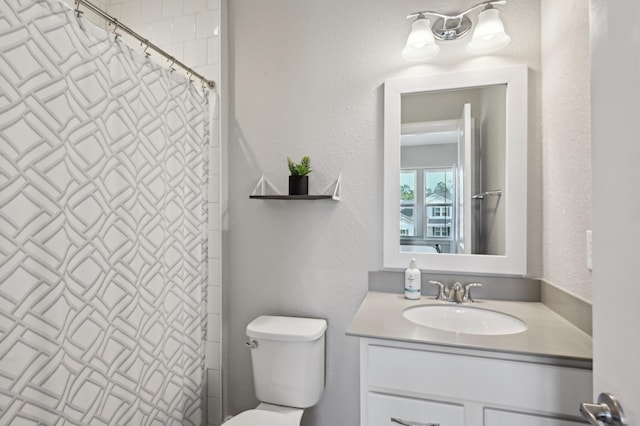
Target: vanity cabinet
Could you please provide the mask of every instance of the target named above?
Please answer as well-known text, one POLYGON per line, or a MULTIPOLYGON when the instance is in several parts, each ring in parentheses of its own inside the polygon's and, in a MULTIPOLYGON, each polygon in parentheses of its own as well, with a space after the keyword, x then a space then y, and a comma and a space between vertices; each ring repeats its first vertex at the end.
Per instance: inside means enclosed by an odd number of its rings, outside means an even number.
POLYGON ((578 409, 580 402, 592 399, 592 376, 590 363, 583 361, 472 349, 366 338, 361 338, 361 425, 371 426, 394 425, 390 418, 398 418, 410 423, 438 423, 442 426, 581 426, 578 409))

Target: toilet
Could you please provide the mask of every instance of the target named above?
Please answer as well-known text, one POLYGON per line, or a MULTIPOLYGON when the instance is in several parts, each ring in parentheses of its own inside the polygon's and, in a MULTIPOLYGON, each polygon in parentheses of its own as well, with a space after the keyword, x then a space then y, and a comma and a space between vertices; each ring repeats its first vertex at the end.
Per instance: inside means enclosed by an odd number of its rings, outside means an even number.
POLYGON ((254 409, 245 411, 225 422, 223 426, 299 426, 305 409, 318 403, 323 391, 325 378, 325 333, 327 326, 326 320, 322 319, 263 315, 253 320, 245 329, 249 340, 246 345, 251 349, 251 354, 256 397, 262 402, 254 409))

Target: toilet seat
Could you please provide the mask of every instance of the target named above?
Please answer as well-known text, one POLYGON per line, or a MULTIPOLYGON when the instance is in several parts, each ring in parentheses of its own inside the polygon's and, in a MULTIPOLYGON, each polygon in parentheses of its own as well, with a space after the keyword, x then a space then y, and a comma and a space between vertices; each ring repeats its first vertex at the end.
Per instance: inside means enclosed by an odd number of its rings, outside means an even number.
POLYGON ((251 409, 243 412, 234 417, 223 424, 225 426, 297 426, 291 418, 283 414, 275 412, 255 409, 251 409))

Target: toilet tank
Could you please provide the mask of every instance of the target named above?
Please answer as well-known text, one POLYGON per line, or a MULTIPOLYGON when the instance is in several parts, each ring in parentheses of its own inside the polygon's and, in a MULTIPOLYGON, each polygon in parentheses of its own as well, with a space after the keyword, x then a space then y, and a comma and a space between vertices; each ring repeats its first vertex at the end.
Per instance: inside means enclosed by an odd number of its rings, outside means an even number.
POLYGON ((326 319, 274 316, 265 316, 256 317, 248 326, 246 332, 252 345, 251 353, 256 396, 262 402, 298 408, 305 408, 315 405, 321 397, 325 381, 325 331, 327 327, 326 319))

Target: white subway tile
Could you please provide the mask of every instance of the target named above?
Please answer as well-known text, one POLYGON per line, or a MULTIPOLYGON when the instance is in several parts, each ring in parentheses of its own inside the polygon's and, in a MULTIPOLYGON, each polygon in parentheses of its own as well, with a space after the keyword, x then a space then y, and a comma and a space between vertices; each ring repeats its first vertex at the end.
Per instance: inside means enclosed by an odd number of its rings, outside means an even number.
MULTIPOLYGON (((110 15, 118 19, 120 19, 120 18, 122 14, 122 6, 119 4, 111 4, 106 8, 106 12, 110 15)), ((92 12, 85 12, 89 14, 92 12)), ((82 8, 79 10, 83 10, 82 8)))
POLYGON ((219 13, 216 11, 208 11, 197 14, 196 19, 196 39, 207 38, 216 35, 216 31, 220 32, 219 31, 219 13))
POLYGON ((162 10, 163 18, 171 18, 178 17, 183 15, 184 5, 183 0, 162 0, 162 10))
POLYGON ((207 314, 207 341, 220 342, 220 314, 207 314))
POLYGON ((121 8, 120 15, 115 17, 120 21, 126 25, 131 27, 131 24, 136 23, 141 21, 141 6, 139 0, 129 0, 128 2, 122 3, 121 8))
POLYGON ((166 46, 172 42, 173 24, 173 19, 164 19, 166 20, 156 21, 151 23, 151 42, 159 46, 166 46))
POLYGON ((220 61, 220 53, 219 42, 220 38, 217 36, 207 38, 207 65, 218 64, 220 61))
POLYGON ((210 10, 215 10, 220 9, 220 0, 207 0, 207 8, 210 10))
POLYGON ((214 202, 219 199, 219 175, 210 175, 209 177, 208 194, 208 199, 210 202, 214 202))
MULTIPOLYGON (((101 10, 106 11, 107 9, 107 3, 103 2, 105 1, 98 0, 94 0, 92 3, 101 10)), ((75 8, 75 0, 65 0, 69 5, 75 8)))
MULTIPOLYGON (((208 149, 209 161, 209 175, 215 175, 219 174, 220 168, 220 151, 219 147, 210 145, 208 149)), ((210 128, 210 131, 215 131, 217 128, 210 128)), ((216 202, 216 200, 209 200, 209 202, 216 202)))
MULTIPOLYGON (((208 286, 215 287, 219 289, 220 288, 220 275, 216 275, 213 270, 209 272, 209 273, 207 282, 208 286)), ((220 258, 208 257, 208 262, 209 262, 213 259, 218 259, 220 258)), ((219 313, 219 311, 218 310, 214 310, 209 313, 219 313)))
POLYGON ((205 65, 207 62, 208 57, 207 52, 207 40, 201 39, 203 40, 192 40, 185 42, 185 62, 191 67, 195 67, 205 65))
POLYGON ((219 330, 219 314, 207 313, 207 334, 206 341, 219 342, 219 339, 216 337, 220 334, 215 330, 219 330))
POLYGON ((210 278, 209 281, 209 285, 218 286, 220 285, 220 259, 214 258, 208 258, 208 274, 210 278))
POLYGON ((205 341, 205 367, 212 369, 220 369, 220 346, 219 342, 215 342, 205 341))
POLYGON ((220 398, 220 389, 221 385, 220 374, 220 370, 209 369, 207 372, 207 394, 208 398, 220 398))
POLYGON ((184 15, 186 16, 175 17, 173 23, 173 42, 182 42, 195 39, 195 15, 184 15))
POLYGON ((208 203, 208 230, 220 230, 220 220, 219 203, 208 203))
POLYGON ((198 13, 207 10, 207 5, 206 0, 184 0, 184 14, 198 13))
MULTIPOLYGON (((208 289, 207 302, 208 303, 207 310, 207 314, 220 314, 220 309, 221 289, 219 286, 215 286, 209 285, 207 291, 208 289)), ((212 340, 214 339, 209 339, 212 340)))
POLYGON ((149 23, 154 21, 158 21, 162 20, 162 11, 161 2, 158 0, 140 0, 140 22, 149 23))
POLYGON ((208 258, 220 258, 220 231, 208 230, 208 238, 209 242, 208 247, 208 258))
POLYGON ((222 410, 221 409, 221 398, 207 398, 207 420, 208 426, 219 426, 222 420, 221 415, 222 410))
MULTIPOLYGON (((209 149, 219 149, 219 137, 220 137, 219 133, 220 127, 218 119, 214 118, 210 123, 209 130, 209 137, 210 135, 209 144, 209 149)), ((217 115, 217 103, 213 105, 214 98, 210 97, 210 108, 214 108, 213 112, 214 116, 217 115)), ((209 174, 212 175, 219 174, 215 172, 215 168, 209 167, 209 174)), ((214 199, 209 201, 215 201, 214 199)), ((217 102, 217 99, 214 101, 217 102)))

